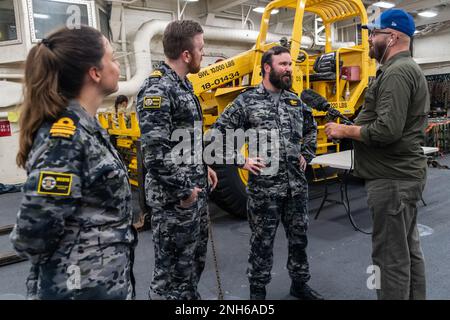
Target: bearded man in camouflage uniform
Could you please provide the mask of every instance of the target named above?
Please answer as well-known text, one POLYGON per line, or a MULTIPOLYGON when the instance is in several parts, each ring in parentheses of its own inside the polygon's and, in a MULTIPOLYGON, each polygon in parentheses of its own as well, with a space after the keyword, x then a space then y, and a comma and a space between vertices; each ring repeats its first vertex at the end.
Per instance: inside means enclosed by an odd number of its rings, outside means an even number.
POLYGON ((269 174, 263 172, 268 169, 266 161, 260 157, 248 157, 242 167, 250 172, 247 190, 248 196, 248 219, 252 233, 250 241, 249 266, 247 272, 249 278, 251 299, 265 299, 266 295, 265 287, 270 281, 273 262, 273 244, 279 221, 283 223, 288 240, 288 259, 287 266, 292 282, 290 293, 299 299, 321 299, 323 298, 306 284, 310 278, 309 267, 306 254, 308 217, 307 212, 308 192, 305 174, 306 165, 315 156, 317 127, 310 108, 303 104, 296 94, 290 91, 292 80, 291 56, 287 48, 276 46, 264 53, 261 61, 263 80, 261 84, 242 93, 228 106, 212 127, 223 133, 230 129, 253 129, 259 132, 275 129, 278 133, 278 157, 272 157, 271 166, 278 160, 278 170, 274 170, 269 174))
POLYGON ((147 204, 152 208, 152 226, 155 257, 155 265, 149 295, 150 299, 200 299, 197 286, 205 264, 208 237, 207 220, 207 205, 208 191, 213 190, 217 182, 216 174, 202 162, 202 112, 200 104, 193 91, 192 85, 186 77, 187 73, 197 73, 200 69, 200 64, 203 54, 203 30, 198 23, 191 21, 173 21, 166 27, 163 37, 163 44, 166 61, 144 83, 138 95, 137 110, 141 132, 141 142, 145 166, 148 171, 145 182, 147 204), (173 137, 179 133, 186 134, 189 150, 181 156, 174 151, 179 139, 173 137), (194 149, 190 142, 194 140, 194 149))

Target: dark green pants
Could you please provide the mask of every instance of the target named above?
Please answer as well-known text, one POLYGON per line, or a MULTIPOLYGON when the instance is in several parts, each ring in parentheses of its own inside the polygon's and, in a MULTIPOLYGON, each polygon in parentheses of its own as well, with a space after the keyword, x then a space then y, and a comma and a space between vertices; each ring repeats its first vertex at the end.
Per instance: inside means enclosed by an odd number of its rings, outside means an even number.
POLYGON ((417 227, 417 202, 420 200, 425 183, 424 181, 413 181, 382 179, 366 180, 366 188, 368 195, 368 204, 373 218, 372 253, 373 264, 379 267, 381 272, 380 287, 377 291, 378 299, 425 299, 426 295, 425 274, 424 260, 420 244, 419 233, 417 227))

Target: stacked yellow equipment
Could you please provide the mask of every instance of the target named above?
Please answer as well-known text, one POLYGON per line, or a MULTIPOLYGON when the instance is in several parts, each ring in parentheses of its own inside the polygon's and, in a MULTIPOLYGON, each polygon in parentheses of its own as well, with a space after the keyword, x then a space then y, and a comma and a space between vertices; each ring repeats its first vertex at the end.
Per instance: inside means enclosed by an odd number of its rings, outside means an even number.
MULTIPOLYGON (((361 30, 361 41, 350 47, 344 47, 334 50, 332 40, 332 25, 346 20, 366 25, 368 21, 366 10, 361 0, 274 0, 267 5, 261 19, 260 32, 253 49, 204 68, 198 74, 188 75, 201 102, 204 116, 204 125, 206 130, 211 126, 227 105, 243 90, 248 86, 254 86, 261 82, 260 63, 263 52, 275 45, 283 45, 289 47, 293 60, 293 90, 300 95, 303 89, 310 88, 327 98, 331 105, 350 118, 362 105, 369 78, 375 74, 375 62, 369 58, 368 34, 366 30, 361 30), (323 54, 310 54, 301 48, 301 41, 303 34, 303 19, 308 12, 316 15, 321 18, 324 26, 326 40, 323 54), (284 8, 295 11, 291 37, 279 43, 266 43, 271 10, 284 8)), ((246 200, 245 187, 249 173, 233 166, 217 166, 217 170, 220 182, 213 197, 218 204, 233 215, 246 216, 246 200)), ((100 119, 102 124, 109 129, 110 134, 118 136, 117 145, 130 151, 135 156, 130 158, 129 165, 134 185, 138 185, 139 169, 135 142, 139 141, 139 131, 135 115, 131 113, 131 129, 124 126, 125 122, 119 116, 119 126, 112 126, 111 115, 101 114, 100 119)), ((314 111, 314 115, 319 125, 317 154, 339 151, 339 146, 327 140, 324 130, 325 113, 314 111)), ((241 152, 246 152, 244 146, 241 152)))

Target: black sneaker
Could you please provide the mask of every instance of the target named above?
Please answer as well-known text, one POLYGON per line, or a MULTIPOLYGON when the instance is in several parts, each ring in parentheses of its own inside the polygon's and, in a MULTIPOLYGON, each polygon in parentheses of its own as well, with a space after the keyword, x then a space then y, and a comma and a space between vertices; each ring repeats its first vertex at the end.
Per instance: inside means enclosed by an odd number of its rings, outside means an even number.
POLYGON ((296 282, 292 282, 290 290, 290 294, 295 297, 302 300, 324 300, 324 298, 318 293, 311 288, 305 283, 296 282))
POLYGON ((266 296, 266 291, 265 286, 260 286, 250 285, 250 300, 265 300, 266 296))

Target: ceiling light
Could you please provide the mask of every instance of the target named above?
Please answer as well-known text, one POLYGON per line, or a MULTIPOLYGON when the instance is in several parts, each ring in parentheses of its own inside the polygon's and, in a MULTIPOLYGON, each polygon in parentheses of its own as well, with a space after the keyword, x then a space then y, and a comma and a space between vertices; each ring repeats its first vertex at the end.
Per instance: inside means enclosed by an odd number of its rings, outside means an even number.
MULTIPOLYGON (((263 13, 265 10, 265 8, 263 7, 256 7, 252 10, 255 12, 259 13, 263 13)), ((273 9, 271 12, 272 15, 275 14, 279 13, 279 10, 277 9, 273 9)))
POLYGON ((388 2, 382 1, 380 1, 373 4, 373 5, 381 8, 385 8, 387 9, 395 7, 395 4, 388 2))
POLYGON ((41 19, 49 19, 50 17, 50 16, 46 14, 34 13, 33 16, 34 18, 41 19))
POLYGON ((437 12, 431 11, 427 11, 429 10, 418 13, 418 15, 423 17, 430 18, 437 16, 437 12))
POLYGON ((185 0, 185 2, 197 2, 200 0, 185 0))

